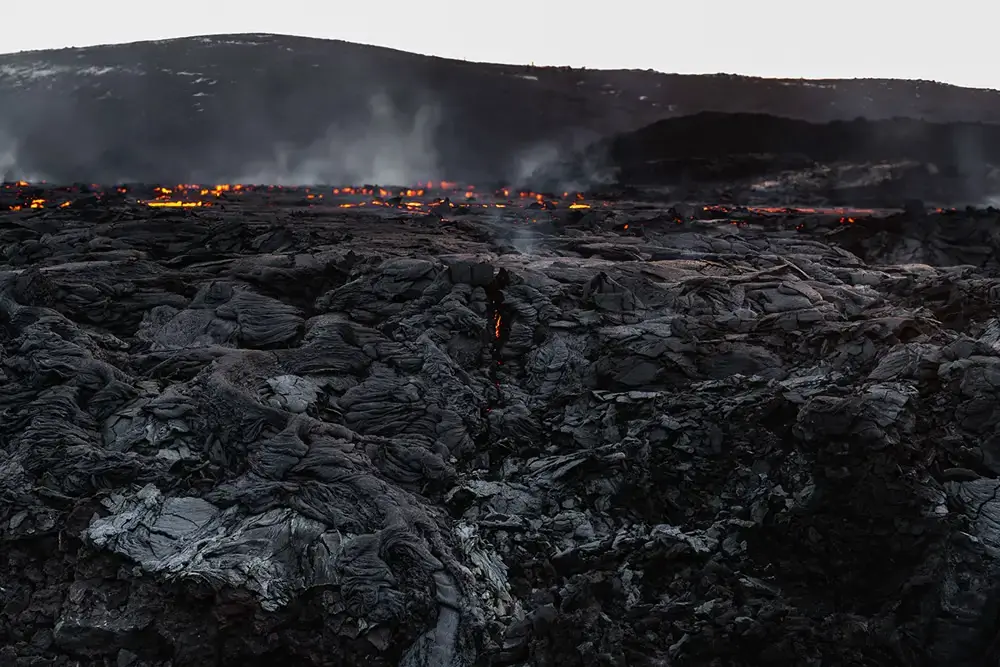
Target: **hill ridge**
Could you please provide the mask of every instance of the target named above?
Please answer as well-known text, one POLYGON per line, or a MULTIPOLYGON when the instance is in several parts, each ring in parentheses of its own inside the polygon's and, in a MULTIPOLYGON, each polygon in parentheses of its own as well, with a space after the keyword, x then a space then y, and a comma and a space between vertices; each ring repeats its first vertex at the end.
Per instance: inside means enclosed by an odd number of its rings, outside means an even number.
POLYGON ((814 122, 904 116, 938 122, 962 121, 1000 123, 1000 92, 924 82, 875 79, 821 81, 755 78, 730 75, 681 75, 639 70, 593 70, 468 62, 343 41, 258 33, 228 34, 0 55, 0 173, 47 176, 50 180, 226 180, 248 175, 270 176, 277 180, 321 174, 339 180, 382 180, 386 177, 511 180, 570 147, 578 147, 603 137, 639 128, 659 120, 703 111, 764 113, 814 122))

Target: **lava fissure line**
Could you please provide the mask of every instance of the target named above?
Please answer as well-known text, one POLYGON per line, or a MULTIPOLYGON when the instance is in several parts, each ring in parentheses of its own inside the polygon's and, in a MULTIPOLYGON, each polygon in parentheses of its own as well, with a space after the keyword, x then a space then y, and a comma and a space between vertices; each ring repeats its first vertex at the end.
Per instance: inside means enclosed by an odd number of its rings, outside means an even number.
POLYGON ((503 395, 499 375, 499 370, 502 365, 502 349, 508 337, 512 315, 511 309, 505 306, 503 290, 510 285, 510 276, 506 268, 501 268, 493 280, 487 287, 489 325, 487 332, 491 354, 491 359, 488 368, 487 375, 493 384, 495 391, 492 399, 487 400, 487 411, 503 405, 503 395))

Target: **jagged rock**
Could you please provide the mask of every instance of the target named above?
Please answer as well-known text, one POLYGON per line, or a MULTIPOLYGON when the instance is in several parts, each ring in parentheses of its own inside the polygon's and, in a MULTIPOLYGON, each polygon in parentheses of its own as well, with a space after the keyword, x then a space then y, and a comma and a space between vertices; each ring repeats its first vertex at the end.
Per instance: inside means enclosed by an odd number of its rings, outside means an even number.
POLYGON ((617 217, 647 215, 643 235, 565 218, 535 239, 531 252, 509 248, 523 224, 481 217, 438 229, 416 219, 392 221, 334 212, 311 217, 305 233, 279 205, 265 219, 232 224, 216 209, 166 219, 135 205, 98 201, 86 209, 117 215, 115 223, 81 220, 71 207, 33 219, 0 216, 7 263, 0 273, 2 432, 0 436, 0 662, 51 665, 355 664, 454 667, 482 664, 585 665, 981 665, 994 659, 1000 592, 1000 330, 995 213, 956 218, 929 213, 916 231, 894 218, 799 230, 795 219, 732 226, 727 219, 679 225, 618 204, 617 217))

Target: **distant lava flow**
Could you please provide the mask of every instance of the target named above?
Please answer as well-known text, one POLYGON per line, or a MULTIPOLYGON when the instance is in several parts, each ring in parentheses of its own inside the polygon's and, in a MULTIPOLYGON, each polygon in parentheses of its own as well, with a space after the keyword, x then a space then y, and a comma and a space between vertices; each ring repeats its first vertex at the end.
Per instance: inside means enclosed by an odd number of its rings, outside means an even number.
MULTIPOLYGON (((228 207, 252 200, 263 205, 327 209, 354 209, 365 211, 438 216, 488 209, 499 213, 505 209, 515 209, 527 212, 596 209, 622 206, 622 198, 605 194, 573 192, 552 193, 508 188, 482 188, 450 182, 422 183, 412 186, 294 186, 227 184, 210 185, 184 184, 171 185, 127 184, 104 186, 93 184, 77 184, 66 186, 18 181, 0 185, 0 211, 31 211, 39 209, 66 208, 92 202, 129 204, 158 209, 196 209, 217 206, 228 207)), ((678 216, 676 220, 723 218, 748 214, 761 218, 776 216, 811 214, 856 217, 880 216, 894 213, 888 209, 838 207, 834 208, 811 207, 737 206, 708 204, 694 207, 688 215, 678 216)))
POLYGON ((104 187, 94 184, 57 187, 46 184, 20 181, 4 184, 0 198, 0 210, 40 209, 67 206, 82 195, 89 195, 103 199, 121 199, 153 208, 190 209, 224 205, 251 196, 263 195, 280 198, 287 204, 289 198, 295 199, 300 206, 350 209, 366 207, 392 208, 403 212, 425 213, 442 209, 471 208, 502 209, 512 206, 525 209, 552 210, 559 208, 586 209, 601 205, 588 203, 582 193, 544 193, 506 188, 482 190, 472 185, 462 186, 451 182, 422 183, 412 187, 393 187, 373 185, 292 187, 267 185, 224 184, 207 186, 194 184, 163 186, 132 184, 104 187))

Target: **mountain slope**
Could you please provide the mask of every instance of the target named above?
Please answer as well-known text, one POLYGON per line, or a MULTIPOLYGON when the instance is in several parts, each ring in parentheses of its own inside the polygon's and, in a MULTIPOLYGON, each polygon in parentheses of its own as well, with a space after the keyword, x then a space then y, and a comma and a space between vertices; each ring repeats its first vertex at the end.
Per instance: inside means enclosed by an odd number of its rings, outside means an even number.
POLYGON ((705 110, 767 113, 815 121, 902 115, 940 121, 1000 121, 1000 92, 966 89, 934 83, 871 80, 833 81, 768 80, 733 76, 684 76, 642 71, 597 71, 469 63, 335 41, 268 35, 230 35, 27 53, 0 56, 0 172, 60 180, 219 180, 325 181, 452 179, 515 179, 553 157, 560 147, 639 127, 662 118, 705 110))

